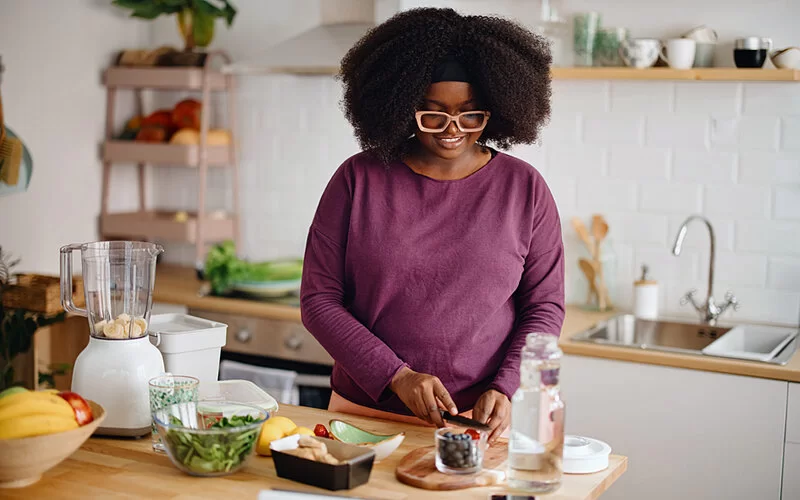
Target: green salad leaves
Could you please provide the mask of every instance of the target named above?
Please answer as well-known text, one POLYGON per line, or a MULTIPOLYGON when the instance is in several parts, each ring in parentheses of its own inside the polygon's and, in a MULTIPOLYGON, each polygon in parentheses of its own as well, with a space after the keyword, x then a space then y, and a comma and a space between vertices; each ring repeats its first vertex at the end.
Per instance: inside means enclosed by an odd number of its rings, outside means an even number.
MULTIPOLYGON (((229 472, 236 467, 248 457, 256 442, 260 428, 244 429, 240 432, 203 434, 171 429, 166 433, 166 444, 170 449, 174 458, 181 463, 190 471, 197 474, 208 474, 229 472)), ((210 425, 211 429, 239 427, 254 423, 257 419, 251 415, 226 417, 210 425)), ((183 426, 181 420, 173 416, 169 419, 171 424, 183 426)))
POLYGON ((211 284, 212 291, 216 294, 223 294, 230 290, 231 286, 236 283, 249 282, 270 282, 296 280, 302 276, 302 259, 294 259, 258 262, 251 262, 237 258, 235 244, 231 241, 226 241, 211 248, 207 255, 204 269, 205 277, 211 284))

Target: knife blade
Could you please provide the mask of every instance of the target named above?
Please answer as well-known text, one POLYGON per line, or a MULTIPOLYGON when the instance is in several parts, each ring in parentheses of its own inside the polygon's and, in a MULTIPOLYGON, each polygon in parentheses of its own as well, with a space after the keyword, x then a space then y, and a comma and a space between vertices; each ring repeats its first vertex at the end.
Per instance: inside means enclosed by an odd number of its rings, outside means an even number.
POLYGON ((476 420, 461 416, 462 415, 451 415, 450 413, 440 409, 440 411, 444 420, 447 420, 467 427, 471 427, 478 430, 488 431, 491 430, 491 427, 476 420))

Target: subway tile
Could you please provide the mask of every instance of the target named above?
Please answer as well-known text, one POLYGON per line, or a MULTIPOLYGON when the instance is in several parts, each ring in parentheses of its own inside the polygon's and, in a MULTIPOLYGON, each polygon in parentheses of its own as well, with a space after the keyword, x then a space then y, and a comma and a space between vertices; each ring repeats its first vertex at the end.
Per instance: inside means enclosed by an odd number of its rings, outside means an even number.
POLYGON ((738 182, 745 184, 773 184, 800 183, 800 153, 790 152, 778 152, 747 150, 740 152, 739 157, 738 182))
POLYGON ((546 153, 547 157, 548 172, 557 175, 576 175, 594 177, 604 176, 606 168, 606 158, 607 154, 605 149, 593 146, 568 146, 559 144, 549 146, 546 153))
POLYGON ((769 257, 769 268, 768 287, 776 289, 793 291, 797 292, 800 291, 800 259, 796 258, 778 257, 769 257))
POLYGON ((738 144, 740 148, 759 149, 773 150, 777 148, 779 139, 778 134, 779 119, 775 116, 741 116, 738 122, 738 144))
POLYGON ((604 214, 610 228, 609 236, 613 241, 638 245, 663 245, 667 251, 667 216, 655 214, 644 214, 629 212, 610 211, 604 214))
POLYGON ((676 84, 675 105, 675 111, 679 113, 695 113, 700 112, 723 113, 738 113, 740 105, 742 90, 741 84, 732 82, 680 82, 676 84))
POLYGON ((594 212, 601 212, 607 210, 635 210, 637 199, 637 184, 631 181, 621 180, 579 178, 577 186, 577 207, 581 209, 590 210, 594 212))
MULTIPOLYGON (((774 188, 775 203, 774 208, 774 216, 776 219, 793 220, 800 220, 800 185, 784 186, 774 188)), ((800 239, 800 234, 797 238, 800 239)))
MULTIPOLYGON (((723 277, 725 281, 733 285, 756 286, 765 286, 767 279, 767 257, 763 255, 748 255, 736 254, 725 252, 720 252, 716 256, 715 272, 716 276, 723 277)), ((701 267, 701 272, 705 274, 708 269, 708 263, 701 267)))
POLYGON ((774 256, 783 255, 800 255, 800 223, 794 222, 766 221, 737 221, 735 227, 735 236, 736 240, 735 247, 737 251, 752 252, 757 252, 774 256))
POLYGON ((638 273, 642 266, 647 265, 651 279, 661 282, 687 280, 692 280, 696 278, 698 274, 698 270, 699 254, 695 251, 687 250, 683 251, 680 256, 674 256, 671 252, 669 247, 665 246, 663 247, 635 248, 634 252, 635 258, 635 268, 638 273))
POLYGON ((544 128, 541 133, 540 142, 545 145, 549 145, 554 143, 565 144, 574 144, 578 143, 580 138, 579 115, 573 112, 554 112, 549 122, 544 128))
POLYGON ((792 151, 800 151, 800 117, 795 116, 793 117, 784 117, 781 121, 781 136, 780 147, 785 150, 792 151))
POLYGON ((585 143, 601 146, 622 144, 627 145, 638 145, 642 143, 644 124, 644 117, 635 113, 587 113, 583 118, 582 132, 585 143))
POLYGON ((640 209, 648 212, 685 214, 698 212, 702 210, 703 186, 694 184, 679 184, 660 182, 650 182, 641 184, 640 209))
POLYGON ((636 146, 614 146, 610 148, 609 163, 609 176, 614 178, 637 179, 668 179, 668 166, 669 150, 664 148, 648 148, 636 146))
POLYGON ((610 89, 611 101, 610 108, 612 112, 623 112, 640 113, 645 112, 668 113, 672 111, 673 95, 674 87, 672 83, 666 82, 642 81, 643 82, 621 80, 612 82, 610 89))
POLYGON ((722 186, 708 185, 705 191, 705 211, 710 214, 739 217, 767 217, 769 213, 770 191, 766 186, 744 186, 740 185, 722 186))
POLYGON ((665 114, 663 115, 651 115, 647 117, 646 128, 646 144, 654 146, 673 147, 702 148, 706 146, 709 126, 709 120, 706 115, 694 114, 665 114))
POLYGON ((672 163, 672 178, 676 181, 715 184, 729 184, 734 182, 735 177, 736 155, 731 153, 712 151, 684 149, 677 149, 673 152, 672 163))
POLYGON ((797 91, 796 84, 787 82, 767 82, 755 83, 745 83, 743 95, 743 113, 748 114, 764 115, 771 114, 800 114, 800 95, 797 91))
POLYGON ((516 157, 528 163, 541 173, 546 172, 546 158, 545 149, 543 146, 536 144, 519 144, 511 147, 507 152, 508 154, 516 157))
POLYGON ((577 179, 571 176, 551 175, 546 176, 546 182, 557 204, 560 213, 575 207, 577 196, 577 179))
MULTIPOLYGON (((714 297, 717 302, 722 302, 727 292, 732 292, 738 299, 740 306, 739 310, 735 311, 731 308, 721 316, 721 321, 728 322, 740 322, 744 321, 776 323, 796 326, 800 311, 800 293, 736 285, 725 281, 723 276, 717 275, 714 284, 714 297)), ((690 319, 699 317, 690 304, 680 305, 679 298, 690 289, 697 289, 697 299, 704 301, 707 294, 705 277, 692 282, 678 281, 668 282, 666 287, 668 295, 666 313, 672 315, 690 319)))
POLYGON ((565 112, 571 112, 604 111, 608 110, 608 82, 596 81, 562 80, 554 80, 552 86, 552 108, 554 114, 565 112))

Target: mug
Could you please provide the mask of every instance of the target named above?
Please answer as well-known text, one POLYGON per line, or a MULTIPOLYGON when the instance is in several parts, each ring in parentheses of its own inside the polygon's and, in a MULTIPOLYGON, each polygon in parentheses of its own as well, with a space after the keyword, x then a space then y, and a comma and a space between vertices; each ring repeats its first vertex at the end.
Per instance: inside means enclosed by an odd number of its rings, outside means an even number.
POLYGON ((676 69, 691 69, 695 58, 696 44, 695 40, 684 38, 678 38, 676 39, 671 39, 666 42, 666 47, 667 53, 664 52, 664 47, 662 47, 659 54, 662 59, 669 64, 670 67, 676 69))
POLYGON ((772 47, 772 40, 768 38, 754 37, 736 39, 734 47, 734 59, 735 63, 738 68, 761 68, 766 60, 769 51, 772 47))
POLYGON ((705 43, 697 42, 696 45, 695 55, 693 67, 704 68, 713 66, 714 56, 716 48, 716 43, 705 43))
POLYGON ((787 48, 781 49, 771 53, 770 58, 775 66, 778 68, 789 69, 800 69, 800 47, 789 47, 787 48))
POLYGON ((712 29, 704 25, 693 28, 682 36, 682 38, 692 39, 699 44, 704 43, 716 43, 718 39, 717 33, 712 29))
POLYGON ((640 38, 638 39, 629 39, 623 40, 620 44, 619 53, 623 61, 627 66, 641 69, 650 67, 658 60, 661 43, 658 39, 650 39, 640 38))

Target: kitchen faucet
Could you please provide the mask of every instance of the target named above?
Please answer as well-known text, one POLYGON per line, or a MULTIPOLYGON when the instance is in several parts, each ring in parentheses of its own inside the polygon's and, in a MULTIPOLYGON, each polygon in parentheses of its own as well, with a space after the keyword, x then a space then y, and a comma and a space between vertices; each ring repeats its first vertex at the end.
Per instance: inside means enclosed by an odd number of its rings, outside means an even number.
POLYGON ((704 304, 698 303, 695 297, 697 290, 693 289, 686 293, 681 300, 681 305, 685 305, 691 303, 701 317, 702 321, 710 325, 715 325, 719 316, 731 307, 735 310, 739 310, 739 304, 737 299, 730 291, 725 294, 725 304, 717 305, 713 296, 713 285, 715 254, 715 236, 713 228, 709 220, 703 216, 697 215, 692 215, 685 220, 680 227, 672 251, 673 255, 679 256, 681 252, 683 242, 687 233, 689 223, 696 219, 704 222, 709 232, 710 246, 709 269, 707 291, 707 297, 704 304))

